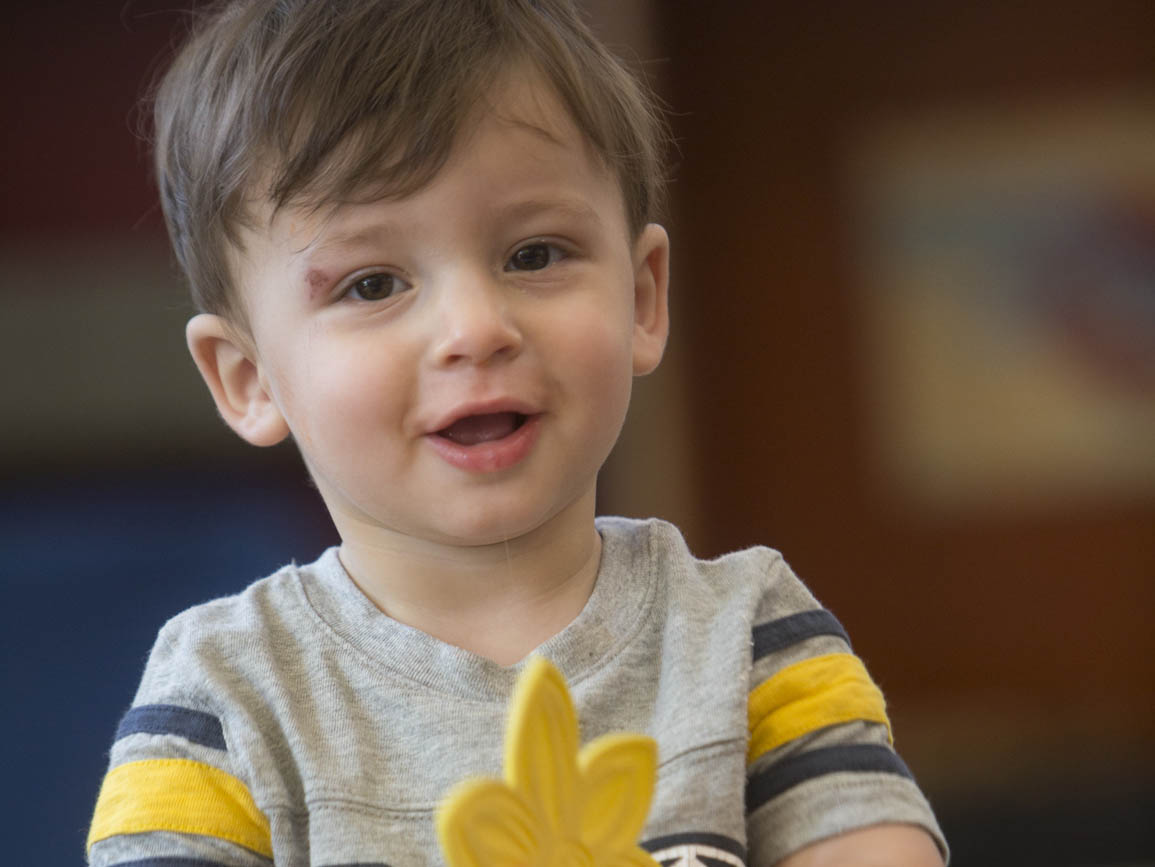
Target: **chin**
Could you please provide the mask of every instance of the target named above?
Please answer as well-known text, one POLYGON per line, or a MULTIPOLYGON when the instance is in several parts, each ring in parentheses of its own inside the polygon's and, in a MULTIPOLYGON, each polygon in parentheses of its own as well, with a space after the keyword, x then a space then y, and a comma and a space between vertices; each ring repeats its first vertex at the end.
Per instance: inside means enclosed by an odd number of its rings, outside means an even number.
POLYGON ((442 543, 462 547, 483 547, 500 544, 517 539, 532 531, 533 527, 526 528, 522 525, 505 522, 500 524, 490 521, 480 521, 463 525, 459 524, 452 527, 438 527, 437 531, 440 537, 432 540, 442 543))
POLYGON ((432 540, 448 544, 469 547, 479 547, 498 544, 517 539, 533 532, 549 522, 553 514, 530 513, 491 507, 475 513, 447 516, 448 520, 437 521, 430 529, 442 538, 432 540))

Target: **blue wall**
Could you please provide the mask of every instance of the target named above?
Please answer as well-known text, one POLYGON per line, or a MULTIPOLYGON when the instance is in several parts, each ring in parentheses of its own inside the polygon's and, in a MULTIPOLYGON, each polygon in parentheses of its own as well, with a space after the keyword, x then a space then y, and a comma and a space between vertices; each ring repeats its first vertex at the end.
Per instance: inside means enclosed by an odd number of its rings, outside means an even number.
POLYGON ((66 865, 83 863, 84 839, 117 722, 131 702, 145 659, 162 623, 189 605, 238 591, 292 559, 307 563, 336 539, 315 491, 309 488, 303 471, 289 479, 194 468, 126 477, 112 472, 73 479, 0 484, 0 582, 3 591, 2 674, 4 757, 0 775, 5 782, 4 818, 8 828, 6 864, 66 865))

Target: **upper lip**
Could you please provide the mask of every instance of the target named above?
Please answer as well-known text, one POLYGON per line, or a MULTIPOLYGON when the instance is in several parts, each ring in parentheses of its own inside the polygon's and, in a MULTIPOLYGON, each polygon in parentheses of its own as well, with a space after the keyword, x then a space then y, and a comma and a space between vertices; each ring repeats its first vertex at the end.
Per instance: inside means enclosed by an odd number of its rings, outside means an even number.
POLYGON ((539 409, 525 401, 510 397, 499 397, 491 399, 472 401, 456 405, 441 416, 434 419, 427 429, 427 433, 437 433, 451 426, 459 420, 472 416, 500 413, 514 413, 527 416, 538 414, 539 409))

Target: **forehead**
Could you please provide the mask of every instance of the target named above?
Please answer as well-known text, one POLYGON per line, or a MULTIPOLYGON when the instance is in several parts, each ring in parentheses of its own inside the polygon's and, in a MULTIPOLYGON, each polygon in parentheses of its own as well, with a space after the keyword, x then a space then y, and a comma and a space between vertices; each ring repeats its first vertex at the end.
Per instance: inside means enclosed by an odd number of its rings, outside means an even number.
MULTIPOLYGON (((610 223, 626 222, 625 201, 616 179, 554 92, 537 74, 512 69, 481 97, 462 124, 446 161, 424 186, 400 196, 383 195, 371 185, 348 201, 297 202, 278 209, 267 202, 255 204, 254 233, 266 240, 282 239, 297 256, 315 247, 355 233, 368 214, 389 211, 399 214, 415 211, 415 205, 439 197, 470 196, 473 202, 484 200, 497 213, 516 215, 549 208, 578 215, 581 211, 610 223)), ((421 230, 420 223, 413 222, 393 228, 412 234, 421 230)))

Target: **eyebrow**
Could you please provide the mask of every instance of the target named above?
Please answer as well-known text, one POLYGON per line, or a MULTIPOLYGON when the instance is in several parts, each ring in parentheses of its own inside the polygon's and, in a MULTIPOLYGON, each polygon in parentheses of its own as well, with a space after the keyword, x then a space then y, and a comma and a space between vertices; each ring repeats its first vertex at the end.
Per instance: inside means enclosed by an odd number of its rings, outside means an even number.
POLYGON ((517 219, 533 217, 542 214, 555 214, 599 225, 603 223, 602 215, 594 208, 580 199, 565 198, 521 199, 499 207, 494 211, 498 217, 517 219))
POLYGON ((307 257, 336 250, 347 249, 375 245, 400 234, 396 227, 384 222, 375 222, 350 230, 338 230, 328 235, 321 233, 311 242, 298 251, 297 255, 307 257))
MULTIPOLYGON (((526 219, 542 214, 555 214, 600 225, 603 221, 600 213, 585 201, 573 198, 559 197, 555 198, 533 198, 515 201, 496 207, 493 212, 494 217, 505 219, 526 219)), ((347 231, 338 230, 329 236, 319 237, 299 251, 299 255, 305 256, 307 261, 314 256, 338 250, 355 249, 359 247, 379 245, 386 241, 404 235, 404 230, 395 225, 385 222, 374 223, 347 231)))

